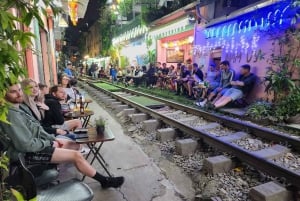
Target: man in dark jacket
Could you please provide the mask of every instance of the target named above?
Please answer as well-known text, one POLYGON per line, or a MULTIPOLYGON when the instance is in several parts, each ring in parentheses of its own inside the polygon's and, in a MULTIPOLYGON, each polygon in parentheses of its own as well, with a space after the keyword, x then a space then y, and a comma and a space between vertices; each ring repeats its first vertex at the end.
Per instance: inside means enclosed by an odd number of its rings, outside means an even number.
POLYGON ((7 154, 11 161, 17 161, 20 153, 24 154, 27 163, 38 163, 42 164, 49 163, 64 163, 66 162, 73 163, 78 170, 83 174, 97 180, 102 186, 102 188, 107 188, 112 187, 116 188, 121 186, 124 181, 124 177, 105 177, 96 171, 84 158, 80 152, 73 150, 63 148, 66 140, 60 139, 56 139, 45 131, 37 120, 20 109, 20 105, 23 101, 23 93, 19 83, 14 85, 10 86, 5 95, 5 100, 11 104, 7 115, 7 119, 10 123, 0 121, 0 135, 2 144, 7 148, 7 154))
POLYGON ((65 95, 65 91, 64 90, 61 86, 56 85, 52 87, 51 87, 48 94, 45 95, 45 103, 49 108, 49 110, 45 111, 45 117, 41 123, 45 126, 50 126, 55 128, 59 128, 65 130, 71 130, 82 127, 82 123, 79 119, 75 119, 66 121, 65 122, 61 104, 60 103, 61 100, 64 100, 65 95))
POLYGON ((146 71, 147 86, 148 87, 153 87, 156 83, 155 78, 156 80, 155 75, 156 70, 155 66, 151 63, 149 64, 149 68, 147 72, 146 71))

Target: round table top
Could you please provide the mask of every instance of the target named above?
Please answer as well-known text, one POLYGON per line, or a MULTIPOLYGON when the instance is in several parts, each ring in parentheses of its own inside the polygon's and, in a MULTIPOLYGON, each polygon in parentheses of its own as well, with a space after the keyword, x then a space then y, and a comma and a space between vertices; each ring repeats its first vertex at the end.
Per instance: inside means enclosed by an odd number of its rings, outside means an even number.
POLYGON ((65 117, 74 118, 85 117, 93 115, 94 113, 93 111, 85 109, 83 114, 81 113, 79 113, 81 112, 77 110, 72 112, 71 111, 64 114, 65 117))

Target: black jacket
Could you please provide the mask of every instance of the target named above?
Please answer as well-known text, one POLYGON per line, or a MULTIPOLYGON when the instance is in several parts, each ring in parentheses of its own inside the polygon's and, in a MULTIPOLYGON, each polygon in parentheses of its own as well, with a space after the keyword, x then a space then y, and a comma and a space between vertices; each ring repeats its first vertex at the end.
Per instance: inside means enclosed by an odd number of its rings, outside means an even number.
POLYGON ((45 103, 49 108, 49 110, 46 110, 45 113, 45 117, 43 120, 43 124, 44 126, 61 125, 64 123, 64 117, 62 112, 62 108, 60 103, 58 99, 55 97, 49 94, 46 94, 45 97, 45 103))

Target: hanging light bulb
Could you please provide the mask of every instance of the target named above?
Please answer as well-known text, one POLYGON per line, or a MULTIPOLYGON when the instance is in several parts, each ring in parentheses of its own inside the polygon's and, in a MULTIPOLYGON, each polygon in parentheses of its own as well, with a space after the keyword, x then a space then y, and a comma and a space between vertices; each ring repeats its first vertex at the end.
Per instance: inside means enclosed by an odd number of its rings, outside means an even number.
POLYGON ((78 0, 69 0, 68 2, 69 14, 71 21, 74 26, 76 26, 78 21, 78 0))

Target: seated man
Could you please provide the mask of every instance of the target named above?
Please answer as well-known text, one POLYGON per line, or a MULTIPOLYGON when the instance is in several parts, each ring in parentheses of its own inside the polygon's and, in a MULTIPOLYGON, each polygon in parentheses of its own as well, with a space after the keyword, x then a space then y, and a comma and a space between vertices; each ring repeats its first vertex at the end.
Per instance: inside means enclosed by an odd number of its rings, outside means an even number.
POLYGON ((187 85, 188 80, 191 74, 191 73, 187 68, 185 65, 181 65, 181 73, 179 78, 177 79, 176 80, 176 87, 177 93, 176 91, 175 95, 180 95, 181 93, 181 88, 183 91, 183 87, 187 85))
POLYGON ((203 81, 203 73, 201 69, 199 68, 197 63, 193 63, 193 71, 192 69, 193 73, 191 77, 190 77, 187 84, 188 94, 188 98, 190 99, 194 99, 193 94, 193 87, 195 86, 195 82, 199 82, 198 83, 203 81))
POLYGON ((150 63, 149 66, 149 68, 147 72, 146 73, 146 77, 147 81, 146 82, 146 86, 152 88, 155 84, 155 72, 156 70, 154 65, 152 64, 154 63, 150 63))
POLYGON ((140 85, 142 78, 144 74, 142 70, 141 70, 139 66, 137 66, 134 72, 133 81, 135 87, 138 87, 140 85))
POLYGON ((105 177, 96 171, 84 158, 80 152, 73 150, 63 148, 66 140, 57 139, 45 132, 38 121, 20 109, 20 105, 23 101, 23 93, 19 84, 15 84, 9 87, 5 95, 5 100, 10 103, 10 107, 7 116, 8 123, 1 121, 0 124, 0 129, 1 141, 7 148, 7 153, 9 158, 13 162, 18 160, 18 154, 20 153, 24 154, 26 162, 29 164, 61 163, 69 162, 74 164, 77 169, 83 174, 97 180, 102 186, 102 188, 107 188, 112 187, 116 188, 121 186, 124 181, 124 177, 105 177))
POLYGON ((69 131, 77 128, 81 128, 82 127, 82 123, 79 119, 75 119, 66 121, 64 120, 64 116, 62 111, 62 107, 60 103, 61 100, 64 100, 65 96, 65 94, 64 89, 60 86, 56 85, 52 87, 51 87, 48 94, 45 95, 45 103, 49 108, 49 110, 45 111, 45 116, 42 122, 43 126, 50 126, 54 128, 58 128, 69 131))
POLYGON ((250 65, 246 64, 245 64, 241 66, 241 70, 240 72, 241 74, 238 80, 239 81, 231 81, 231 83, 232 87, 226 91, 222 97, 218 100, 215 102, 214 106, 215 108, 219 108, 224 106, 230 102, 241 98, 249 93, 253 88, 256 82, 256 76, 252 73, 250 71, 250 65))
POLYGON ((217 99, 218 101, 219 97, 225 93, 227 89, 231 87, 231 85, 230 84, 234 77, 235 72, 230 68, 230 66, 229 62, 225 60, 220 63, 221 73, 220 83, 218 87, 213 90, 206 99, 196 105, 203 107, 204 107, 208 100, 209 101, 213 101, 213 104, 217 99), (214 98, 214 102, 213 100, 214 98))

